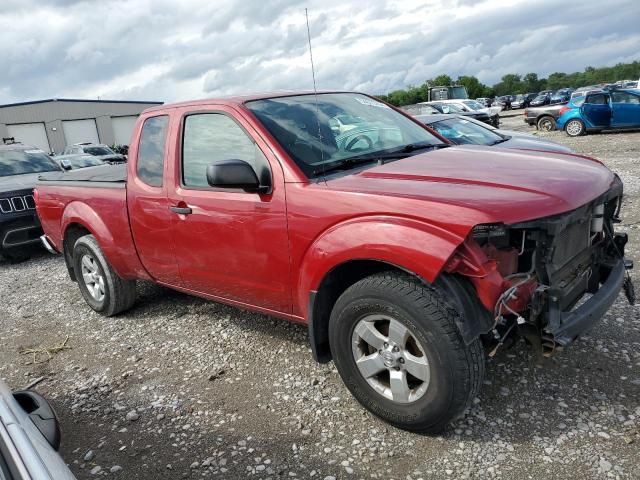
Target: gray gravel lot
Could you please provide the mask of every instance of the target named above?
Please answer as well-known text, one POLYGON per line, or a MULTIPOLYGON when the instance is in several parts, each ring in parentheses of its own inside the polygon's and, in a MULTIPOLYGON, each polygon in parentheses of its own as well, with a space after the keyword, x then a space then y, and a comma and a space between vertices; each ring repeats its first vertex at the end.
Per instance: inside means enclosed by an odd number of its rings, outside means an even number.
MULTIPOLYGON (((362 409, 345 389, 332 364, 321 366, 312 361, 305 327, 186 296, 151 284, 141 284, 136 308, 111 320, 100 317, 86 306, 76 285, 68 279, 62 258, 40 253, 30 261, 16 265, 0 262, 0 376, 16 389, 44 375, 36 389, 53 400, 63 428, 62 454, 78 478, 108 477, 133 479, 196 478, 366 478, 415 480, 433 478, 640 478, 640 306, 630 307, 622 296, 596 329, 563 352, 538 367, 522 342, 487 361, 485 388, 467 416, 441 436, 421 436, 391 428, 362 409), (59 345, 68 335, 70 348, 55 355, 50 361, 34 365, 32 357, 18 354, 23 347, 59 345)), ((576 151, 599 158, 620 174, 626 186, 623 226, 630 236, 629 255, 640 260, 640 132, 594 135, 571 139, 559 131, 540 135, 572 146, 576 151)), ((527 129, 520 115, 504 119, 505 128, 527 129)), ((640 287, 638 272, 634 272, 635 283, 640 287)))

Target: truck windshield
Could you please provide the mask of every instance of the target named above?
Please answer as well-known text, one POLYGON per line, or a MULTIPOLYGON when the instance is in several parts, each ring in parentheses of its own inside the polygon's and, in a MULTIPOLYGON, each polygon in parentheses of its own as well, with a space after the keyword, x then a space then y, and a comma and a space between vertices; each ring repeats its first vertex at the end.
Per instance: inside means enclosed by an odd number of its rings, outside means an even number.
POLYGON ((40 150, 0 150, 0 177, 5 176, 17 175, 43 172, 56 171, 61 170, 50 157, 40 150))
POLYGON ((337 165, 352 167, 369 159, 386 158, 402 150, 404 156, 420 153, 422 149, 442 146, 442 141, 414 122, 383 103, 361 94, 333 93, 313 95, 303 95, 266 99, 247 102, 246 106, 259 120, 309 178, 321 176, 324 170, 330 170, 337 165), (349 118, 356 119, 354 123, 345 125, 344 121, 349 118), (341 128, 336 128, 336 118, 340 121, 341 128))

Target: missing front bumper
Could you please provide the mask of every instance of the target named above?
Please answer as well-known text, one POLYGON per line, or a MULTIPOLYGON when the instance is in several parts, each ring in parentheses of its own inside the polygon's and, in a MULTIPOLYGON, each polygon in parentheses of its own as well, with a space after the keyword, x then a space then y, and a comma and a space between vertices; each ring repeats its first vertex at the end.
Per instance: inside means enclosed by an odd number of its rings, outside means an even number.
POLYGON ((624 259, 619 259, 612 268, 607 279, 592 297, 574 310, 567 312, 560 311, 558 307, 551 302, 550 321, 547 329, 557 344, 561 346, 566 346, 573 342, 578 336, 588 331, 600 320, 615 301, 623 286, 625 279, 625 263, 624 259))

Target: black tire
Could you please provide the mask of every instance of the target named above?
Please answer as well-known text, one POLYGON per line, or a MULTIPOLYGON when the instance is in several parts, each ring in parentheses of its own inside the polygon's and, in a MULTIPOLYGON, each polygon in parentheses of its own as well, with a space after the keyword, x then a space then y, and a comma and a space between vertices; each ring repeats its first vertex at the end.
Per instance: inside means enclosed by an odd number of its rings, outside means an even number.
POLYGON ((123 279, 116 274, 106 259, 93 235, 86 235, 78 239, 73 248, 73 266, 82 296, 90 307, 97 312, 105 316, 112 316, 131 308, 135 302, 136 296, 136 282, 123 279), (103 293, 103 298, 95 298, 89 290, 89 286, 83 275, 83 260, 86 256, 93 261, 96 269, 96 273, 102 277, 103 293))
POLYGON ((585 134, 586 132, 585 124, 581 120, 573 118, 575 119, 568 120, 565 125, 564 128, 566 134, 571 137, 577 137, 585 134))
POLYGON ((479 338, 466 346, 454 322, 459 313, 446 301, 443 293, 411 276, 394 272, 384 272, 366 278, 356 283, 346 290, 336 302, 331 315, 329 327, 329 337, 332 355, 338 371, 347 387, 360 403, 371 412, 393 425, 406 430, 430 433, 440 432, 453 420, 461 416, 480 390, 484 374, 484 353, 479 338), (407 403, 399 403, 379 393, 359 371, 352 348, 354 331, 357 325, 372 315, 389 315, 408 328, 415 341, 420 344, 429 363, 430 376, 426 391, 414 401, 407 403))
POLYGON ((544 116, 539 119, 538 120, 536 125, 538 130, 543 131, 555 131, 556 129, 556 122, 554 118, 550 116, 544 116))

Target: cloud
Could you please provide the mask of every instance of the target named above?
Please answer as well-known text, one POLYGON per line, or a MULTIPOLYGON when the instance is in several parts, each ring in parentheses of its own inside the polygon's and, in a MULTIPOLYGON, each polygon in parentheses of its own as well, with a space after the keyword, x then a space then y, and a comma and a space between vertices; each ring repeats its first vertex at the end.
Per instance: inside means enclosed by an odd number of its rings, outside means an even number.
POLYGON ((485 83, 494 84, 503 74, 537 72, 541 77, 556 71, 576 71, 588 66, 601 66, 639 59, 640 33, 637 28, 640 4, 632 0, 610 0, 603 15, 603 5, 587 2, 576 8, 560 0, 543 2, 507 1, 383 0, 375 2, 360 0, 306 0, 230 0, 224 1, 192 0, 177 2, 169 0, 4 0, 0 5, 0 64, 4 66, 0 87, 0 103, 55 97, 175 100, 279 89, 308 89, 312 87, 304 9, 309 8, 313 49, 319 88, 356 89, 376 94, 420 83, 439 74, 476 75, 485 83))

